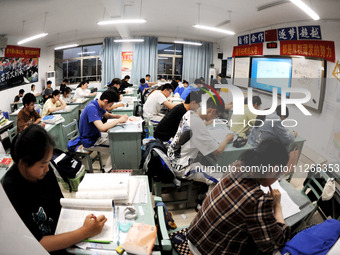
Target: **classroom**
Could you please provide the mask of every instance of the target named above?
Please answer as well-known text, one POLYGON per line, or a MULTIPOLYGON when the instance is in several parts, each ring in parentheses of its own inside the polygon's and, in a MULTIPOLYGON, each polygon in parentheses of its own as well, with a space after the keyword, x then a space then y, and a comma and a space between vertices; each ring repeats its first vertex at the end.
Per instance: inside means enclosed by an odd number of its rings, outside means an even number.
POLYGON ((27 0, 23 1, 1 1, 0 18, 0 186, 0 254, 301 254, 340 254, 340 67, 339 0, 246 0, 242 1, 220 0, 183 1, 135 0, 61 0, 57 1, 27 0))

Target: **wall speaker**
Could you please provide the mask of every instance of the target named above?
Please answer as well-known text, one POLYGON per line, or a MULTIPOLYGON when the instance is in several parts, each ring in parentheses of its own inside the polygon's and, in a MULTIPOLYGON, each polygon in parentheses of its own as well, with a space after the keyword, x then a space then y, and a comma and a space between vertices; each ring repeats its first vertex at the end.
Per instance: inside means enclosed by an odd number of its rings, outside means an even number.
POLYGON ((218 59, 223 59, 223 53, 218 53, 218 59))

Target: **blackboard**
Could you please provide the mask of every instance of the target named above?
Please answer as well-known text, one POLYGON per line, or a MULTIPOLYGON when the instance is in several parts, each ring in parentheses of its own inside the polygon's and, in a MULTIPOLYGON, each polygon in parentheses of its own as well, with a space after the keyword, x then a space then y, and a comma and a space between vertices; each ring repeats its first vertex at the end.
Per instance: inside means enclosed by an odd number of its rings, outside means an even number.
MULTIPOLYGON (((311 100, 304 105, 319 112, 321 112, 323 103, 325 90, 324 77, 324 60, 320 60, 300 58, 292 58, 292 75, 291 88, 304 88, 310 91, 311 95, 311 100)), ((291 98, 297 98, 300 96, 295 93, 292 93, 291 98)))
POLYGON ((247 88, 249 83, 250 62, 250 57, 243 57, 241 58, 235 58, 234 67, 234 78, 233 85, 236 85, 245 88, 247 88))

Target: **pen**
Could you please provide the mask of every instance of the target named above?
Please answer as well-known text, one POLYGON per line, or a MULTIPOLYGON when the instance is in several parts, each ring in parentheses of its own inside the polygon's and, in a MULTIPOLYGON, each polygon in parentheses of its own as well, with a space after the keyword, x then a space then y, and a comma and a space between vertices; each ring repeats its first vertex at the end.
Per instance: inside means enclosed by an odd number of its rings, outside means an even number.
POLYGON ((99 240, 85 239, 84 242, 92 242, 96 243, 109 244, 111 243, 111 241, 99 240))

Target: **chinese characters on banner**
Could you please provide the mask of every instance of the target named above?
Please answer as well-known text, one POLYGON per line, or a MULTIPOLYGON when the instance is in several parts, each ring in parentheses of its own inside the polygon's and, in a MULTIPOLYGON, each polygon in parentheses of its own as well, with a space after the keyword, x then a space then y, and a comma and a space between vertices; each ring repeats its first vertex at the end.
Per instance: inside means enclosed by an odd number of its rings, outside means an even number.
POLYGON ((293 40, 297 40, 297 32, 296 27, 286 27, 288 28, 283 28, 277 29, 277 32, 279 41, 293 40))
POLYGON ((296 40, 298 41, 284 41, 280 42, 280 55, 297 55, 310 57, 321 58, 333 62, 335 62, 335 48, 334 41, 320 41, 308 40, 300 41, 296 40))
POLYGON ((263 55, 263 43, 257 43, 259 44, 246 45, 238 46, 234 46, 233 49, 233 53, 232 57, 246 56, 255 55, 263 55))
POLYGON ((263 43, 264 41, 264 32, 258 32, 256 33, 252 33, 250 36, 250 38, 251 44, 258 43, 263 43))
POLYGON ((298 29, 299 39, 317 40, 321 40, 321 31, 320 26, 299 26, 298 29))
POLYGON ((250 43, 250 41, 249 34, 246 35, 238 36, 238 46, 245 45, 249 45, 250 43))
POLYGON ((127 51, 129 52, 122 52, 122 67, 121 71, 123 71, 128 72, 132 70, 132 51, 127 51))
POLYGON ((40 48, 21 47, 19 46, 7 45, 5 52, 5 57, 8 58, 30 58, 35 58, 40 57, 40 48))

